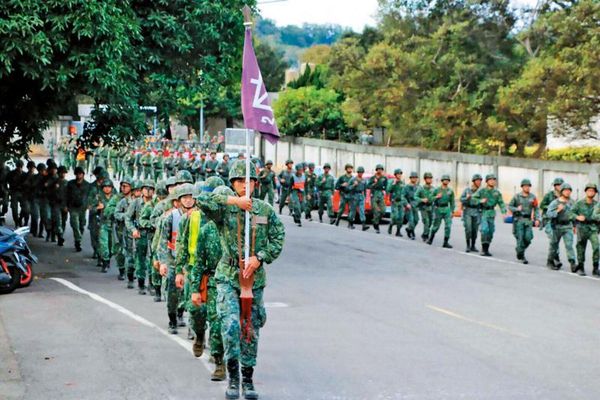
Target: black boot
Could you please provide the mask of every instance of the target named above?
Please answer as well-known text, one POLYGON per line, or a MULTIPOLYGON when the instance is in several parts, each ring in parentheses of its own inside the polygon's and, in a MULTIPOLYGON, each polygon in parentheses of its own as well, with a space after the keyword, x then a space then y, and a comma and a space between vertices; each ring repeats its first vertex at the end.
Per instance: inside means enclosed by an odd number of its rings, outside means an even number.
POLYGON ((554 264, 559 268, 561 268, 563 266, 562 262, 561 262, 558 254, 557 254, 554 259, 554 264))
POLYGON ((449 244, 449 237, 445 237, 444 240, 443 246, 441 247, 451 249, 454 247, 449 244))
POLYGON ((237 359, 231 359, 227 361, 227 370, 229 377, 229 381, 225 396, 226 396, 226 399, 231 400, 239 399, 240 394, 239 392, 240 384, 240 380, 239 363, 237 359))
POLYGON ((427 239, 427 244, 432 245, 433 241, 435 237, 435 233, 432 232, 430 235, 428 241, 427 239))
POLYGON ((365 223, 363 223, 362 226, 362 231, 367 231, 370 227, 365 223))
POLYGON ((51 237, 51 242, 54 243, 56 242, 56 234, 54 230, 52 230, 51 237))
POLYGON ((65 242, 63 237, 61 236, 58 237, 57 245, 61 247, 64 245, 64 241, 65 242))
POLYGON ((337 226, 339 226, 340 218, 341 220, 341 215, 338 215, 335 220, 334 223, 337 226))
POLYGON ((119 272, 118 279, 120 281, 124 281, 125 279, 125 269, 123 268, 119 268, 119 272))
POLYGON ((155 296, 155 287, 152 283, 150 278, 149 277, 148 290, 148 294, 151 296, 155 296))
POLYGON ((323 218, 322 214, 319 214, 319 222, 322 223, 323 223, 323 218))
POLYGON ((175 313, 170 313, 169 315, 168 313, 169 321, 168 328, 168 332, 171 334, 177 334, 177 317, 175 313))
POLYGON ((162 286, 158 285, 154 287, 156 288, 155 289, 154 302, 160 302, 162 301, 161 294, 161 287, 162 286))
POLYGON ((97 259, 97 263, 96 265, 97 267, 101 267, 103 266, 102 261, 102 259, 99 255, 97 259))
POLYGON ((133 289, 134 287, 134 274, 130 272, 130 273, 127 274, 128 281, 127 288, 129 289, 133 289))
POLYGON ((468 253, 472 250, 471 249, 470 239, 466 239, 466 248, 465 252, 468 253))
POLYGON ((242 377, 242 394, 245 400, 255 400, 259 398, 258 394, 254 388, 253 381, 252 376, 253 378, 253 367, 241 367, 242 377))
POLYGON ((330 218, 329 221, 330 225, 332 225, 336 223, 336 218, 334 217, 335 218, 330 218))
POLYGON ((80 252, 82 251, 81 244, 78 240, 77 242, 76 240, 75 245, 76 252, 80 252))
POLYGON ((547 267, 553 270, 560 270, 561 266, 560 266, 556 264, 554 259, 548 259, 547 262, 547 267))
POLYGON ((483 249, 481 253, 482 256, 491 257, 492 255, 493 254, 489 253, 489 244, 482 244, 482 249, 483 249))
POLYGON ((377 234, 380 234, 379 224, 374 224, 374 229, 377 234))
POLYGON ((138 278, 138 294, 141 295, 146 295, 145 280, 142 278, 138 278))
POLYGON ((410 229, 409 233, 409 237, 411 240, 415 240, 416 237, 415 232, 413 229, 410 229))
POLYGON ((46 234, 45 241, 48 242, 50 241, 51 233, 48 231, 46 231, 46 234))
POLYGON ((102 263, 102 268, 101 272, 103 273, 107 273, 109 268, 110 268, 110 260, 103 260, 102 263))
POLYGON ((395 236, 398 237, 403 237, 402 233, 401 232, 401 226, 397 226, 397 230, 395 236))
POLYGON ((594 264, 593 267, 592 275, 597 277, 600 276, 599 266, 598 264, 594 264))
POLYGON ((472 235, 471 240, 471 252, 475 252, 475 253, 479 251, 476 247, 477 237, 477 232, 476 232, 472 235))
POLYGON ((574 273, 576 273, 581 276, 585 276, 586 275, 585 273, 583 264, 581 264, 577 265, 574 260, 569 260, 571 268, 571 272, 574 273))
POLYGON ((349 229, 354 230, 355 228, 353 222, 349 222, 348 227, 349 229))
POLYGON ((179 309, 177 312, 177 323, 178 327, 184 327, 187 325, 183 317, 184 311, 183 309, 179 309))
POLYGON ((392 233, 393 225, 391 222, 388 226, 388 230, 387 231, 390 236, 392 233))

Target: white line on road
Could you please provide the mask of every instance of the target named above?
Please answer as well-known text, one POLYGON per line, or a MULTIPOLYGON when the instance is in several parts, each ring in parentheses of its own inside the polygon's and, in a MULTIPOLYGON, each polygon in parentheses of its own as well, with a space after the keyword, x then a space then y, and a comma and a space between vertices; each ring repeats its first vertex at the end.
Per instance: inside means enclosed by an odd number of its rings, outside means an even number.
MULTIPOLYGON (((172 335, 162 328, 139 315, 127 309, 122 306, 107 299, 95 293, 86 290, 65 279, 59 278, 49 278, 55 281, 78 293, 89 296, 90 298, 107 306, 123 314, 147 327, 152 328, 176 343, 193 356, 192 348, 189 342, 176 335, 172 335)), ((210 363, 206 351, 199 359, 207 370, 207 371, 212 372, 210 363)), ((225 382, 220 384, 225 386, 225 382)))
POLYGON ((482 321, 480 321, 466 317, 451 311, 438 307, 431 305, 426 305, 426 307, 432 310, 452 317, 460 320, 478 325, 484 327, 522 338, 529 338, 529 336, 524 334, 512 331, 509 329, 496 325, 482 321))

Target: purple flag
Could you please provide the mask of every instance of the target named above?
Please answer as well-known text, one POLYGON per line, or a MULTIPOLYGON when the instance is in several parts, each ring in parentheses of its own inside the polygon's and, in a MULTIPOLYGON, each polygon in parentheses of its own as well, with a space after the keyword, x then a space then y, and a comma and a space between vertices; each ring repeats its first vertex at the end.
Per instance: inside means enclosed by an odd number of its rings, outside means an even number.
POLYGON ((252 43, 252 35, 251 30, 248 26, 245 31, 245 41, 244 45, 241 96, 241 105, 244 121, 245 128, 258 131, 272 144, 276 143, 280 136, 279 134, 270 100, 262 78, 252 43))

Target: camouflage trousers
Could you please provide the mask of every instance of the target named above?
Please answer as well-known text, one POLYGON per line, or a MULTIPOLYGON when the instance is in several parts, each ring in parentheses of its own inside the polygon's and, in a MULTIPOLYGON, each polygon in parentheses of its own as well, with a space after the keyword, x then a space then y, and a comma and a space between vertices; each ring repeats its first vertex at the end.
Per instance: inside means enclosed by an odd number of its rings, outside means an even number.
POLYGON ((24 203, 22 195, 19 193, 13 193, 10 197, 10 204, 13 221, 14 221, 16 226, 20 225, 23 212, 22 213, 24 203))
POLYGON ((523 257, 526 249, 528 248, 532 241, 533 237, 533 223, 531 220, 523 218, 516 218, 513 222, 513 234, 516 239, 516 252, 518 257, 523 257))
POLYGON ((127 260, 127 250, 131 251, 127 247, 126 239, 128 235, 127 234, 124 226, 115 226, 115 238, 113 248, 113 253, 115 256, 116 263, 118 268, 120 272, 125 272, 127 260))
POLYGON ((199 333, 205 331, 207 322, 209 327, 209 341, 210 353, 213 357, 217 356, 221 358, 224 354, 223 341, 221 331, 221 323, 217 313, 217 290, 216 286, 208 285, 207 302, 198 306, 194 305, 188 298, 188 305, 187 309, 190 316, 190 325, 195 334, 199 337, 199 333))
POLYGON ((165 170, 161 167, 159 168, 154 168, 154 173, 153 178, 155 182, 158 182, 159 180, 163 179, 164 171, 165 170))
POLYGON ((281 190, 279 200, 279 212, 281 213, 286 204, 288 198, 290 194, 290 190, 291 189, 282 187, 281 190))
POLYGON ((307 219, 311 218, 311 214, 315 204, 314 191, 311 194, 305 193, 304 204, 304 212, 307 219))
POLYGON ((406 211, 408 223, 407 229, 411 231, 414 231, 419 221, 419 213, 417 208, 413 205, 411 205, 411 208, 406 211))
POLYGON ((30 230, 32 234, 33 235, 37 236, 39 232, 38 233, 40 218, 40 214, 39 203, 37 203, 35 199, 31 199, 33 200, 30 200, 30 230))
POLYGON ((175 283, 176 273, 174 266, 169 266, 168 273, 166 279, 166 294, 167 310, 169 314, 173 314, 177 313, 178 309, 183 309, 182 300, 187 303, 187 299, 183 295, 183 289, 177 288, 175 283))
POLYGON ((471 241, 474 246, 477 239, 478 230, 481 220, 481 214, 477 211, 472 208, 470 209, 465 209, 463 212, 463 222, 466 240, 471 241))
POLYGON ((361 223, 366 223, 365 210, 365 198, 363 194, 359 194, 352 196, 350 205, 349 218, 350 222, 354 223, 357 210, 359 215, 359 219, 361 223))
POLYGON ((153 177, 153 168, 150 166, 144 166, 143 169, 143 179, 147 180, 148 179, 152 179, 153 177))
POLYGON ((481 223, 480 227, 481 233, 481 244, 491 244, 495 231, 495 216, 487 216, 483 215, 481 219, 481 223))
POLYGON ((567 257, 569 261, 575 263, 576 261, 576 257, 573 245, 574 236, 573 233, 573 226, 569 224, 570 225, 560 225, 554 226, 552 230, 553 234, 550 242, 549 249, 548 262, 558 259, 559 247, 560 240, 563 239, 564 243, 567 253, 567 257))
POLYGON ((330 190, 326 190, 321 192, 319 197, 318 204, 318 213, 321 217, 324 213, 324 208, 326 207, 329 219, 335 218, 335 215, 333 211, 332 200, 332 194, 330 190))
POLYGON ((28 225, 33 205, 33 200, 31 199, 23 198, 22 202, 20 203, 22 204, 20 214, 21 221, 23 225, 24 226, 28 225))
POLYGON ((254 297, 251 312, 252 316, 252 334, 249 342, 241 339, 240 308, 240 290, 236 288, 230 283, 223 283, 219 282, 217 285, 217 315, 221 322, 221 333, 223 341, 225 357, 226 360, 235 359, 239 360, 242 366, 249 367, 254 367, 256 363, 260 329, 265 325, 267 318, 263 300, 263 289, 253 289, 253 295, 254 297))
POLYGON ((592 260, 593 266, 598 266, 600 259, 600 255, 598 235, 598 230, 595 228, 593 228, 589 225, 579 225, 577 228, 577 242, 576 244, 577 258, 579 265, 584 265, 585 261, 585 253, 588 241, 590 242, 592 249, 592 260))
POLYGON ((345 210, 346 206, 350 207, 349 208, 349 212, 350 212, 350 208, 352 201, 352 200, 351 196, 347 195, 340 194, 340 200, 338 212, 337 214, 337 218, 341 218, 345 210))
POLYGON ((73 231, 74 240, 77 242, 81 242, 83 233, 85 229, 86 219, 86 209, 82 207, 80 208, 73 208, 69 209, 69 215, 70 225, 73 231))
POLYGON ((451 233, 452 217, 452 210, 448 207, 439 207, 434 210, 434 218, 432 224, 431 231, 431 235, 435 235, 441 226, 442 220, 444 223, 444 238, 446 239, 450 238, 451 233))
POLYGON ((260 187, 260 191, 259 198, 263 201, 266 197, 268 202, 272 207, 274 203, 274 193, 272 185, 261 185, 260 187))
POLYGON ((390 223, 392 226, 395 225, 399 228, 402 226, 404 219, 404 206, 401 202, 395 201, 393 203, 392 201, 391 215, 391 219, 390 223))
POLYGON ((98 242, 99 246, 98 251, 100 258, 104 261, 109 261, 113 253, 114 238, 113 227, 112 223, 101 223, 99 227, 99 235, 98 242))
POLYGON ((291 192, 290 196, 292 215, 293 213, 294 220, 300 220, 303 209, 304 211, 305 198, 304 193, 300 193, 295 190, 291 192))
POLYGON ((49 202, 45 199, 39 199, 38 201, 41 225, 43 226, 45 231, 48 232, 51 230, 51 211, 49 202))
POLYGON ((63 238, 66 221, 68 215, 66 210, 62 207, 55 205, 51 209, 51 222, 52 230, 59 238, 63 238))
POLYGON ((432 223, 433 215, 432 209, 429 207, 425 208, 420 209, 421 218, 422 222, 423 220, 423 232, 421 236, 421 238, 426 239, 428 238, 431 228, 432 223))
POLYGON ((88 218, 88 228, 90 233, 90 237, 92 248, 95 254, 99 253, 99 227, 96 215, 98 214, 93 209, 89 211, 88 218))
POLYGON ((381 191, 375 191, 371 193, 371 204, 373 215, 373 224, 378 225, 385 214, 386 208, 384 197, 384 193, 381 191))
POLYGON ((140 279, 145 280, 150 267, 149 263, 148 252, 148 231, 140 231, 141 237, 135 240, 135 268, 136 278, 140 279))

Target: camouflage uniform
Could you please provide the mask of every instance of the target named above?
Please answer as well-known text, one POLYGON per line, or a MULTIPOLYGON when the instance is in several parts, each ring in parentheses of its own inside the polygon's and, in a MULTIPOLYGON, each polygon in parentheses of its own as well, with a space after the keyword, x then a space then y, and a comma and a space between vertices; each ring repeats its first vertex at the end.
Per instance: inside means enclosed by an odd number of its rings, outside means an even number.
MULTIPOLYGON (((144 295, 146 294, 146 288, 145 281, 149 266, 148 253, 148 235, 149 227, 143 228, 140 224, 140 219, 142 210, 145 204, 153 201, 153 197, 146 199, 142 197, 134 199, 130 203, 125 218, 125 223, 128 231, 131 235, 135 231, 139 231, 140 237, 134 240, 135 254, 135 270, 138 283, 139 294, 144 295)), ((153 187, 154 185, 147 181, 145 181, 142 186, 147 187, 153 187)))
MULTIPOLYGON (((419 188, 415 194, 415 197, 417 208, 420 212, 423 225, 423 231, 421 237, 423 241, 427 241, 431 227, 433 216, 433 208, 434 198, 433 194, 434 188, 431 184, 423 183, 419 188)), ((424 180, 433 178, 432 174, 427 171, 424 175, 424 180)))
MULTIPOLYGON (((333 210, 332 201, 333 193, 335 189, 335 178, 327 170, 322 176, 318 178, 316 186, 319 192, 318 211, 320 221, 322 222, 322 218, 324 211, 324 207, 326 207, 330 223, 332 225, 335 221, 335 214, 333 210)), ((325 169, 330 169, 331 167, 327 162, 324 166, 325 169)))
MULTIPOLYGON (((472 201, 473 196, 479 187, 474 182, 473 185, 465 189, 461 195, 460 199, 462 206, 462 217, 467 245, 467 252, 477 252, 476 244, 478 231, 481 220, 481 205, 472 201)), ((479 174, 475 174, 472 178, 472 182, 480 181, 484 178, 479 174)))
POLYGON ((281 214, 283 209, 285 206, 291 191, 292 183, 291 184, 293 173, 291 168, 291 164, 293 164, 293 160, 286 160, 286 168, 280 172, 278 176, 281 187, 281 190, 279 198, 279 214, 281 214))
MULTIPOLYGON (((388 181, 385 175, 380 176, 374 175, 368 180, 368 187, 370 190, 371 200, 371 204, 373 215, 373 224, 377 233, 379 233, 379 226, 381 219, 385 214, 386 210, 385 197, 385 191, 387 188, 388 181)), ((383 172, 383 165, 379 164, 376 167, 376 171, 380 170, 383 172)))
POLYGON ((38 223, 39 219, 39 215, 34 215, 35 210, 33 205, 35 192, 39 189, 36 186, 37 176, 35 173, 35 162, 29 161, 27 165, 28 172, 26 174, 23 184, 23 210, 21 211, 22 217, 22 223, 25 227, 31 221, 30 231, 33 237, 37 236, 38 223))
MULTIPOLYGON (((525 257, 525 251, 529 246, 533 238, 533 225, 539 221, 538 201, 535 195, 531 193, 526 195, 522 192, 515 195, 509 203, 508 207, 513 216, 513 234, 516 239, 516 247, 517 259, 522 261, 525 264, 529 263, 525 257)), ((531 182, 525 178, 521 183, 521 187, 528 185, 531 186, 531 182)))
MULTIPOLYGON (((81 251, 81 242, 83 233, 85 229, 86 219, 86 211, 88 203, 88 196, 90 189, 90 183, 83 179, 79 184, 75 178, 67 183, 67 205, 69 212, 70 225, 73 231, 74 240, 77 251, 81 251)), ((84 173, 83 169, 80 167, 76 167, 76 172, 84 173)))
POLYGON ((154 157, 153 164, 153 179, 158 182, 159 180, 163 179, 164 169, 164 158, 162 152, 160 152, 154 157))
MULTIPOLYGON (((125 215, 131 199, 133 190, 135 185, 132 178, 127 176, 121 181, 121 185, 128 184, 132 190, 126 195, 122 193, 118 194, 119 199, 114 212, 115 238, 114 253, 119 273, 119 280, 124 280, 125 274, 131 268, 129 262, 129 255, 132 251, 131 244, 131 239, 127 231, 125 223, 125 215)), ((131 279, 133 282, 133 271, 131 271, 131 279)))
POLYGON ((142 167, 143 175, 143 179, 146 180, 151 179, 153 174, 153 158, 151 152, 148 150, 145 154, 140 157, 140 162, 142 167))
MULTIPOLYGON (((443 185, 434 189, 432 194, 434 198, 433 207, 434 205, 434 217, 430 234, 427 243, 432 244, 435 236, 441 225, 442 221, 444 221, 444 248, 452 248, 449 242, 451 231, 453 212, 455 208, 455 198, 453 190, 449 187, 444 187, 443 185)), ((446 175, 441 176, 442 183, 445 181, 450 181, 450 177, 446 175)))
MULTIPOLYGON (((546 214, 552 228, 552 236, 549 247, 549 253, 547 263, 548 267, 556 270, 561 268, 560 262, 555 262, 558 258, 558 251, 560 240, 563 239, 567 253, 568 261, 570 262, 572 271, 576 269, 576 257, 573 245, 573 222, 575 219, 572 209, 574 205, 573 201, 569 199, 565 201, 559 197, 551 202, 548 207, 546 214), (560 204, 563 207, 561 211, 557 211, 560 204)), ((565 183, 561 184, 561 193, 565 190, 571 190, 571 186, 565 183)))
POLYGON ((553 180, 553 189, 545 194, 540 204, 540 208, 542 216, 542 224, 541 226, 544 230, 549 239, 551 239, 553 234, 553 230, 550 222, 550 218, 546 217, 547 210, 551 202, 560 197, 560 187, 564 182, 563 178, 558 177, 553 180))
MULTIPOLYGON (((600 222, 600 214, 597 201, 593 198, 589 199, 586 197, 576 202, 571 212, 576 216, 581 216, 585 217, 584 221, 580 221, 576 220, 577 241, 576 246, 578 266, 576 271, 581 275, 585 275, 585 253, 588 240, 592 248, 592 255, 593 275, 598 276, 599 274, 598 268, 600 259, 600 252, 598 238, 598 225, 600 222)), ((584 190, 593 189, 597 192, 597 185, 588 182, 584 190)))
MULTIPOLYGON (((501 194, 494 186, 487 186, 479 189, 472 197, 472 204, 479 205, 482 209, 482 216, 480 229, 481 231, 481 237, 482 251, 481 255, 486 256, 492 256, 489 252, 489 247, 492 241, 495 230, 495 221, 496 213, 495 208, 498 206, 503 214, 507 212, 506 207, 501 194)), ((486 183, 491 180, 495 180, 496 176, 493 174, 488 174, 485 179, 486 183)))
POLYGON ((216 172, 219 163, 218 160, 210 158, 206 161, 204 166, 205 172, 205 177, 207 178, 218 175, 217 174, 217 170, 216 172))
MULTIPOLYGON (((419 221, 419 215, 417 206, 419 203, 416 198, 416 194, 420 187, 417 183, 413 183, 410 180, 404 187, 404 195, 409 206, 406 212, 408 227, 407 225, 406 231, 409 238, 413 240, 415 239, 415 230, 417 225, 419 221)), ((412 171, 409 178, 418 178, 417 172, 412 171)))
POLYGON ((23 187, 26 177, 26 173, 22 170, 23 164, 22 160, 17 160, 16 164, 16 168, 8 173, 7 180, 9 188, 10 198, 10 205, 12 213, 12 216, 16 226, 21 226, 21 216, 20 212, 23 208, 24 201, 23 200, 23 187))
POLYGON ((301 214, 305 207, 304 205, 306 200, 305 198, 306 193, 305 189, 306 181, 306 177, 303 173, 302 166, 300 165, 296 165, 296 173, 289 178, 291 183, 291 191, 290 195, 291 207, 294 220, 297 225, 301 227, 301 214))
POLYGON ((317 176, 314 171, 315 165, 314 163, 308 163, 308 170, 304 172, 305 178, 305 193, 304 210, 306 219, 313 221, 312 220, 312 211, 314 207, 315 203, 315 191, 317 176))
MULTIPOLYGON (((358 176, 354 176, 349 182, 349 188, 351 195, 349 218, 349 227, 354 230, 354 222, 357 209, 359 214, 359 219, 363 226, 362 230, 364 231, 368 229, 366 225, 365 208, 365 195, 367 187, 367 180, 358 176)), ((357 167, 357 173, 359 174, 364 173, 364 167, 357 167)))
MULTIPOLYGON (((339 205, 338 211, 335 223, 337 227, 346 207, 346 206, 350 207, 352 200, 352 194, 350 190, 349 183, 353 176, 351 172, 350 173, 346 172, 346 173, 338 178, 335 184, 335 189, 338 190, 340 200, 339 205)), ((349 164, 345 164, 345 171, 354 167, 349 164)))
POLYGON ((58 170, 58 178, 53 183, 53 188, 51 188, 51 195, 50 199, 52 227, 51 229, 58 239, 58 245, 62 246, 64 242, 64 232, 67 216, 68 218, 67 209, 67 182, 64 177, 67 171, 65 167, 61 166, 58 170))
POLYGON ((388 229, 388 234, 392 233, 393 226, 397 226, 396 236, 402 236, 400 230, 402 226, 404 218, 404 211, 407 201, 404 195, 404 182, 397 176, 402 174, 402 170, 397 168, 394 172, 395 178, 388 181, 387 192, 390 196, 391 204, 391 220, 388 229))
POLYGON ((102 272, 107 272, 110 266, 110 259, 113 255, 114 237, 113 220, 117 204, 120 199, 119 197, 111 192, 109 195, 105 194, 103 190, 106 187, 110 187, 114 190, 112 183, 109 179, 105 179, 102 185, 101 191, 97 192, 94 201, 94 208, 101 204, 105 207, 97 211, 97 215, 99 227, 99 238, 98 242, 99 246, 99 256, 102 262, 102 272))
POLYGON ((259 198, 263 200, 267 199, 268 203, 273 206, 274 202, 274 193, 275 177, 275 173, 271 170, 270 166, 272 166, 273 162, 269 160, 266 163, 266 167, 261 170, 258 177, 258 181, 260 185, 260 189, 259 198))

